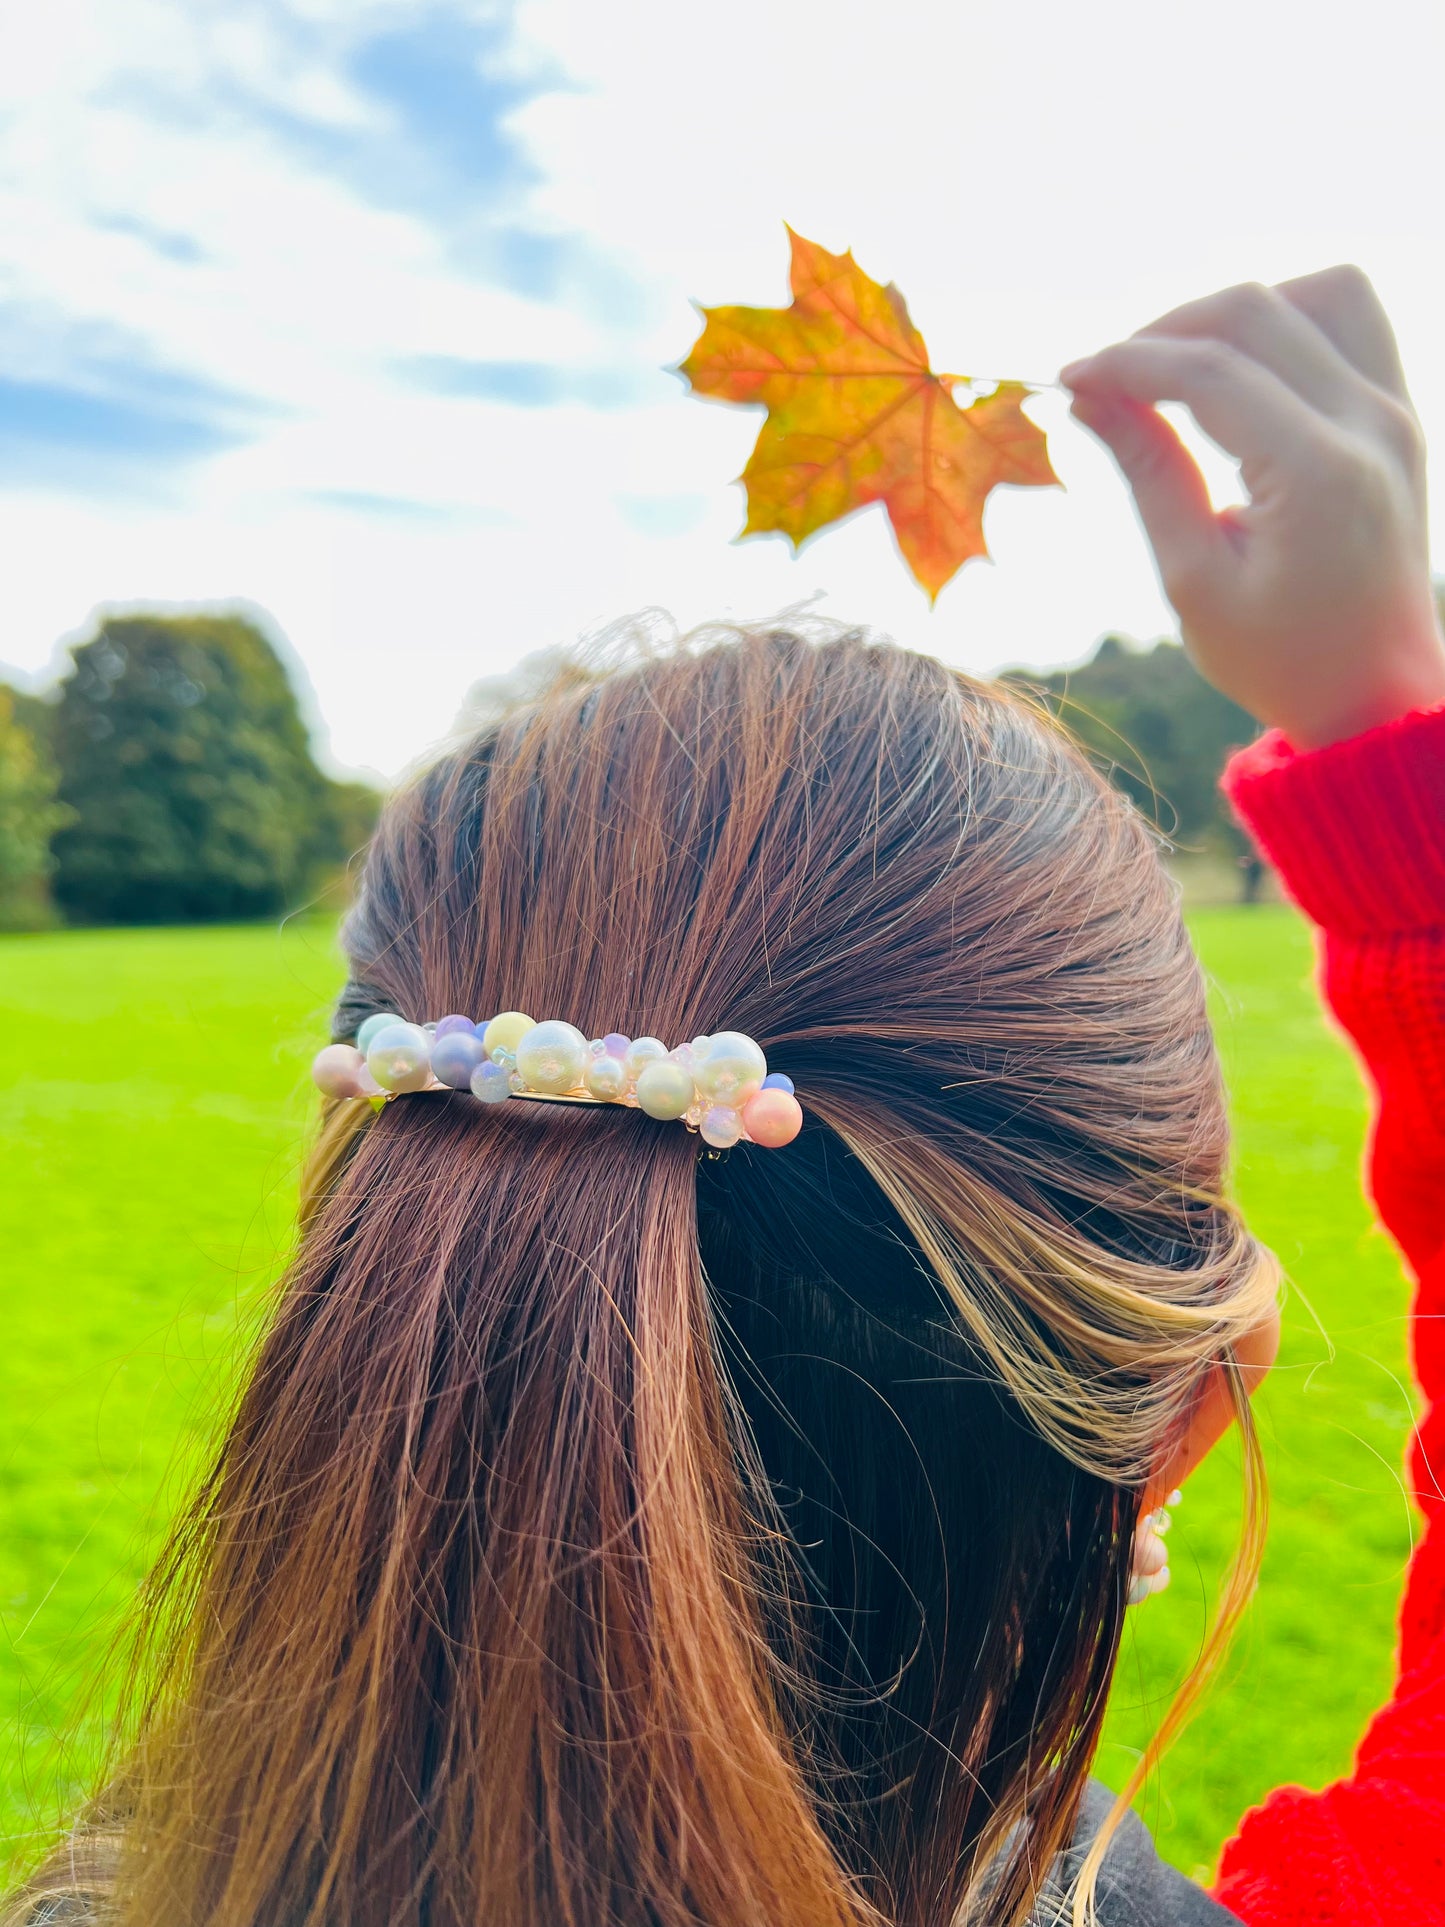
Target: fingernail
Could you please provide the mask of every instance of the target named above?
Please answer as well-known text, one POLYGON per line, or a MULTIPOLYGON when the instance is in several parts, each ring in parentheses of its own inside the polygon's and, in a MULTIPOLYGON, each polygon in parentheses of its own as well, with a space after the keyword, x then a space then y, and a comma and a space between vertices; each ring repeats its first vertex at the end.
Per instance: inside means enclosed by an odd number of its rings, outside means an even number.
POLYGON ((1071 387, 1086 377, 1093 366, 1095 357, 1083 357, 1067 365, 1060 370, 1058 379, 1062 385, 1071 387))

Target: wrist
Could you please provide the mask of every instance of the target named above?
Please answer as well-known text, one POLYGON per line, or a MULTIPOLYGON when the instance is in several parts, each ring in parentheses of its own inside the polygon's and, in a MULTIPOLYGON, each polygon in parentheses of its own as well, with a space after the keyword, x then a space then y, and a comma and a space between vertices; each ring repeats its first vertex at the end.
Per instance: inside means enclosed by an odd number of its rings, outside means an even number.
POLYGON ((1335 692, 1321 691, 1313 701, 1290 706, 1290 712, 1276 718, 1276 725, 1294 748, 1309 752, 1351 738, 1415 712, 1445 705, 1445 648, 1437 639, 1431 649, 1420 651, 1407 662, 1398 663, 1355 688, 1335 692))

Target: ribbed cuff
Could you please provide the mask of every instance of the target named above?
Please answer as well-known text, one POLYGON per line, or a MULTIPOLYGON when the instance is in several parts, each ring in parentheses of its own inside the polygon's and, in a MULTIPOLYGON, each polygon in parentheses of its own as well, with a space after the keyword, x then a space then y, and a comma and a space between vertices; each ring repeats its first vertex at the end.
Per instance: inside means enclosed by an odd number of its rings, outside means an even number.
POLYGON ((1445 926, 1445 706, 1415 712, 1319 750, 1297 751, 1274 729, 1230 758, 1219 784, 1293 898, 1315 923, 1343 935, 1383 934, 1445 926))

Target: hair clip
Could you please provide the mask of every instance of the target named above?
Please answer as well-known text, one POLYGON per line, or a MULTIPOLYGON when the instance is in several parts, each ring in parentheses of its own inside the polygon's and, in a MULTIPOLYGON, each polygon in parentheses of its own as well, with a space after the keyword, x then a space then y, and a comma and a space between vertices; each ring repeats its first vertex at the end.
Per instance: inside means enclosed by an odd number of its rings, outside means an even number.
POLYGON ((768 1070, 763 1051, 748 1035, 731 1030, 698 1037, 671 1050, 654 1036, 631 1039, 615 1031, 590 1041, 573 1025, 559 1021, 536 1022, 524 1013, 507 1010, 481 1026, 458 1014, 417 1026, 388 1011, 371 1015, 358 1027, 355 1044, 335 1043, 319 1051, 311 1071, 319 1090, 334 1098, 381 1098, 426 1091, 468 1092, 487 1105, 511 1098, 574 1104, 618 1104, 638 1108, 657 1120, 680 1120, 718 1151, 742 1140, 773 1149, 789 1143, 801 1129, 802 1115, 791 1078, 768 1070))

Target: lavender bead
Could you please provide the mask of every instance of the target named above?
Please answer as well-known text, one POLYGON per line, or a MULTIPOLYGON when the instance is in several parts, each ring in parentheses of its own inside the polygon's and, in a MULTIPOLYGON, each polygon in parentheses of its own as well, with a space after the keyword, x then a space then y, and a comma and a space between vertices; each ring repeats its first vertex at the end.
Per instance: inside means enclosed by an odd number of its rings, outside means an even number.
POLYGON ((606 1034, 601 1040, 603 1047, 603 1055, 619 1059, 624 1058, 631 1041, 627 1036, 616 1032, 606 1034))
POLYGON ((778 1089, 790 1094, 794 1094, 795 1086, 793 1080, 785 1074, 780 1072, 771 1072, 763 1078, 760 1088, 765 1089, 778 1089))
POLYGON ((476 1035, 476 1025, 468 1018, 462 1015, 453 1014, 445 1016, 436 1023, 434 1034, 437 1040, 453 1034, 468 1035, 476 1035))
POLYGON ((493 1104, 507 1100, 512 1095, 511 1074, 500 1065, 484 1059, 477 1067, 471 1078, 470 1088, 474 1096, 484 1103, 493 1104))
POLYGON ((472 1028, 465 1033, 455 1030, 438 1036, 432 1046, 430 1061, 433 1074, 440 1082, 455 1090, 470 1090, 473 1075, 479 1066, 488 1060, 481 1040, 472 1028))

